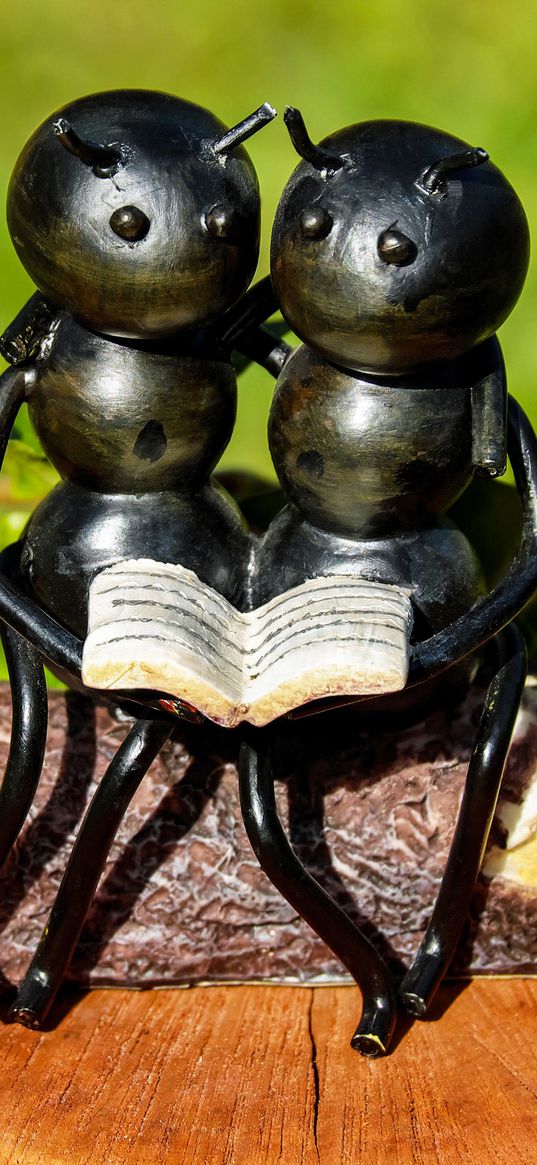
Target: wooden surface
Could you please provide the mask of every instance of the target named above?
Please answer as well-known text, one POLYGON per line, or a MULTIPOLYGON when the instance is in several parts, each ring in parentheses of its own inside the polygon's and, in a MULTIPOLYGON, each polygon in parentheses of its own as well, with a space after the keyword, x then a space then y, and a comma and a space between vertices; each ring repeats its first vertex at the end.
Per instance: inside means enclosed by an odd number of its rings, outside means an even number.
POLYGON ((478 1165, 537 1162, 536 1064, 537 1028, 537 981, 497 980, 445 987, 431 1021, 401 1031, 394 1053, 384 1060, 365 1061, 347 1046, 358 1015, 358 993, 354 988, 219 987, 143 992, 98 989, 83 997, 65 996, 56 1009, 54 1030, 38 1034, 10 1024, 0 1028, 0 1161, 12 1165, 116 1165, 310 1165, 426 1165, 478 1165))

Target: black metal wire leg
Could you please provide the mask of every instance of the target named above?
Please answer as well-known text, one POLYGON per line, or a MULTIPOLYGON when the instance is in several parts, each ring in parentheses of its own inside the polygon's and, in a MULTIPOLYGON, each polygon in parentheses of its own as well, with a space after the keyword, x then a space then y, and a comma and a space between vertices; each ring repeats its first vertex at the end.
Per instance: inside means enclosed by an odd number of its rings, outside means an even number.
POLYGON ((12 708, 12 720, 10 749, 4 776, 0 789, 0 868, 5 861, 21 830, 32 803, 42 770, 46 741, 48 713, 46 685, 43 666, 39 652, 22 637, 5 624, 0 623, 0 634, 6 657, 11 688, 12 708))
POLYGON ((496 652, 497 670, 488 688, 468 771, 464 793, 447 865, 430 923, 416 957, 401 985, 400 993, 405 1009, 415 1016, 423 1016, 451 961, 469 908, 495 809, 513 728, 522 695, 526 673, 526 649, 521 633, 512 625, 497 636, 494 645, 496 652))
POLYGON ((173 729, 173 723, 162 719, 144 719, 136 722, 114 757, 93 798, 80 829, 50 916, 31 964, 19 990, 11 1012, 12 1018, 33 1029, 41 1026, 60 986, 77 942, 113 840, 130 801, 153 760, 173 729))
POLYGON ((363 1009, 361 1018, 351 1043, 356 1050, 369 1057, 385 1054, 394 1029, 396 1014, 396 1000, 391 978, 385 963, 362 933, 302 865, 288 842, 277 813, 268 739, 261 732, 254 743, 242 743, 239 765, 241 806, 247 834, 261 866, 272 882, 292 906, 333 951, 352 975, 363 992, 363 1009))

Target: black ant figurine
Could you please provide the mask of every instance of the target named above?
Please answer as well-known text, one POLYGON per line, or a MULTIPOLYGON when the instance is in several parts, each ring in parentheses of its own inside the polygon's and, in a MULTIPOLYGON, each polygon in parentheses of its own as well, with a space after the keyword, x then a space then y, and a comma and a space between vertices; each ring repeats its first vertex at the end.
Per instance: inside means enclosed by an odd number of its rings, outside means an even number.
MULTIPOLYGON (((240 607, 250 539, 236 505, 209 476, 231 435, 236 409, 236 377, 229 355, 244 337, 245 351, 276 370, 286 352, 256 328, 275 308, 268 278, 243 297, 258 262, 259 194, 255 170, 241 144, 275 115, 267 104, 229 131, 210 112, 178 98, 144 91, 116 91, 80 99, 43 123, 24 148, 12 176, 8 197, 8 223, 16 250, 39 290, 4 336, 3 351, 17 366, 3 373, 0 424, 3 454, 18 408, 25 400, 44 449, 64 480, 35 511, 19 544, 2 555, 0 614, 13 694, 12 744, 0 796, 0 860, 4 861, 27 815, 42 767, 47 724, 43 658, 72 686, 80 688, 81 638, 86 634, 88 589, 93 575, 117 560, 146 557, 183 564, 240 607)), ((148 693, 144 710, 113 760, 89 810, 46 931, 15 1003, 14 1017, 36 1027, 47 1012, 74 947, 115 831, 135 790, 177 720, 188 708, 148 693)))
MULTIPOLYGON (((285 319, 304 342, 287 361, 278 380, 268 427, 273 461, 289 504, 274 520, 257 552, 254 606, 317 575, 360 572, 365 579, 411 588, 415 618, 408 685, 400 695, 371 698, 357 704, 364 725, 387 727, 403 714, 419 717, 475 676, 478 650, 491 640, 494 674, 487 691, 449 860, 429 927, 399 993, 405 1008, 422 1017, 448 966, 465 919, 487 839, 525 676, 525 647, 512 619, 537 588, 537 448, 533 431, 517 404, 511 400, 506 443, 507 396, 503 361, 495 332, 517 302, 526 274, 529 246, 526 218, 515 192, 485 153, 443 132, 405 122, 379 121, 350 126, 314 146, 297 109, 287 109, 285 119, 293 144, 302 159, 286 186, 277 211, 272 238, 272 282, 285 319), (484 597, 479 563, 465 536, 443 515, 476 473, 493 477, 505 471, 507 448, 523 507, 523 543, 505 579, 484 597)), ((244 820, 261 865, 279 890, 330 946, 363 989, 364 1005, 352 1045, 370 1057, 386 1051, 395 1022, 395 995, 387 968, 375 949, 304 868, 289 845, 275 810, 272 761, 276 730, 253 731, 241 751, 241 790, 244 820)))

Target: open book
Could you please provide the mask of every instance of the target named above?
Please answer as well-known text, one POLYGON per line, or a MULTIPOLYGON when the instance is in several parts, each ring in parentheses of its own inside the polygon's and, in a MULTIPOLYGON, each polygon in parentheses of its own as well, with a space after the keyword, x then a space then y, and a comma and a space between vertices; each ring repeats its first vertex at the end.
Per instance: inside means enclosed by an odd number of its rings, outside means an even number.
POLYGON ((91 584, 89 604, 89 632, 84 647, 82 678, 87 686, 103 689, 127 690, 146 688, 168 693, 189 704, 217 723, 231 727, 244 720, 260 726, 312 700, 328 696, 378 694, 400 690, 407 680, 411 616, 410 592, 394 586, 374 583, 349 575, 320 576, 296 587, 251 612, 241 613, 188 569, 144 559, 120 563, 100 573, 91 584))

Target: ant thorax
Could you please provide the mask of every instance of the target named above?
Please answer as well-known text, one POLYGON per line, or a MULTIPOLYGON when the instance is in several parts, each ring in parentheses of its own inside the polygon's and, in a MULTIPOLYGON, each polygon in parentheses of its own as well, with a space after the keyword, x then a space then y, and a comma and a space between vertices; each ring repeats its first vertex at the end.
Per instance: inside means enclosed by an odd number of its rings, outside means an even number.
POLYGON ((89 331, 66 314, 61 314, 37 362, 28 401, 31 419, 47 456, 63 477, 82 486, 108 493, 139 493, 145 491, 197 489, 208 477, 230 439, 236 411, 236 378, 230 363, 206 337, 203 354, 197 341, 153 344, 115 340, 89 331))
POLYGON ((329 363, 306 347, 301 345, 286 365, 278 381, 269 419, 269 440, 274 465, 286 495, 311 524, 350 538, 380 537, 429 526, 457 499, 472 477, 472 388, 487 364, 487 344, 469 356, 429 370, 399 378, 374 377, 350 372, 329 363))

